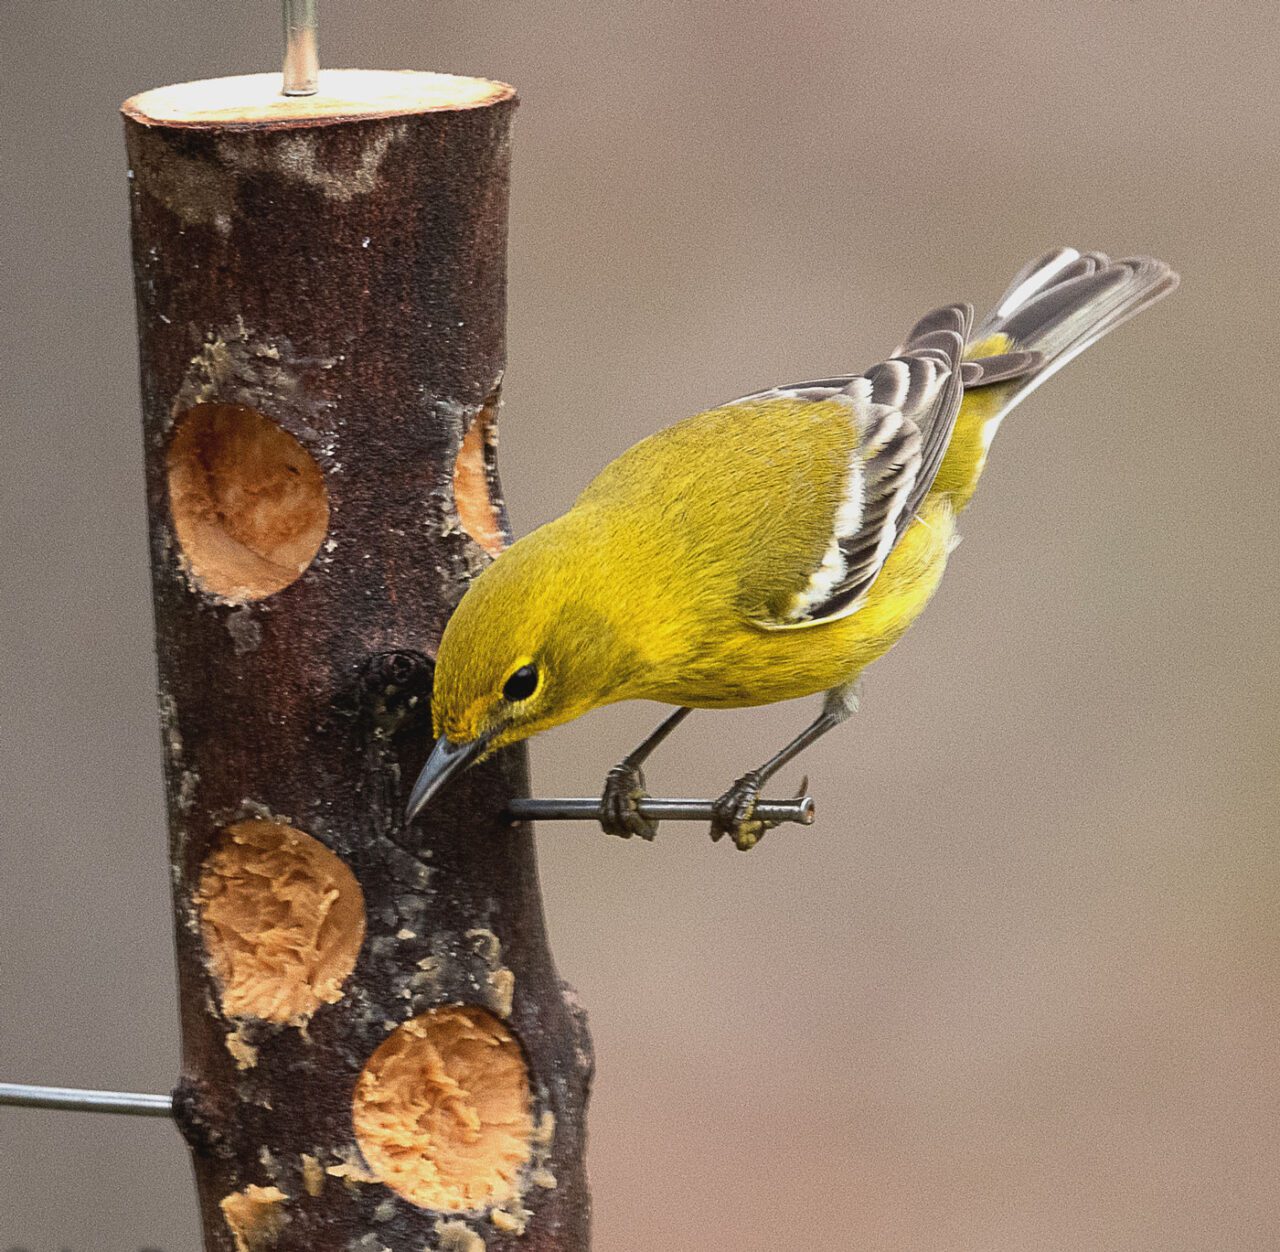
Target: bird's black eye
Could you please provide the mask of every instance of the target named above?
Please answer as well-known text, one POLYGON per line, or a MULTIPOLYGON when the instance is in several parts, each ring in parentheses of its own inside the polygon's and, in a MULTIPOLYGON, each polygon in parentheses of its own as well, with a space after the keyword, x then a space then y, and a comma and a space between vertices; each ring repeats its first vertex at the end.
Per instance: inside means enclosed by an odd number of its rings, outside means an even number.
POLYGON ((539 678, 537 667, 531 664, 526 664, 514 671, 507 679, 503 689, 503 696, 509 702, 517 702, 529 698, 537 689, 539 678))

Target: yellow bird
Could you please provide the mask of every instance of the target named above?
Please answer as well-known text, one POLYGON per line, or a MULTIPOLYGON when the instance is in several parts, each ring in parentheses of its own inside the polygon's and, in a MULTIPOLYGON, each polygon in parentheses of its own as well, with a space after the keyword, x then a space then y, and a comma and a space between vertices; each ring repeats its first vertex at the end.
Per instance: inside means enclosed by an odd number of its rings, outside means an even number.
POLYGON ((473 582, 447 625, 438 652, 433 700, 436 745, 408 800, 410 820, 459 769, 504 747, 614 701, 646 698, 679 706, 651 736, 609 773, 604 792, 604 829, 651 838, 656 828, 637 811, 645 794, 641 763, 691 710, 753 706, 826 692, 819 717, 768 761, 741 777, 715 804, 711 836, 730 835, 739 848, 751 848, 768 827, 754 813, 762 785, 794 756, 855 711, 859 674, 899 639, 932 597, 956 541, 956 519, 973 495, 995 433, 1008 410, 1094 341, 1177 287, 1177 275, 1161 261, 1143 257, 1117 261, 1066 247, 1029 263, 975 330, 971 306, 957 303, 928 313, 891 357, 858 374, 764 390, 698 414, 642 440, 601 471, 566 514, 516 542, 473 582))

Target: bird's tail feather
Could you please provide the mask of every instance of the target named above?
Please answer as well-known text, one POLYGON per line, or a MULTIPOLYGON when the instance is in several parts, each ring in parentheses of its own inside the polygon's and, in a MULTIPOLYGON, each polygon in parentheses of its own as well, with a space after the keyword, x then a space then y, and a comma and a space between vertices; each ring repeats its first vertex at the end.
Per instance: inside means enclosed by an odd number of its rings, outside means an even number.
POLYGON ((1095 341, 1177 287, 1178 277, 1166 263, 1145 256, 1112 261, 1104 254, 1061 247, 1031 262, 1016 275, 1007 291, 975 329, 966 353, 968 362, 982 366, 982 376, 965 381, 969 387, 1001 383, 1000 417, 1095 341))
POLYGON ((962 367, 963 399, 933 490, 949 496, 957 510, 963 510, 973 495, 987 459, 987 453, 1006 413, 1094 341, 1176 287, 1178 277, 1162 262, 1144 257, 1111 262, 1103 253, 1058 249, 1030 263, 1018 274, 993 310, 979 323, 968 342, 962 367))

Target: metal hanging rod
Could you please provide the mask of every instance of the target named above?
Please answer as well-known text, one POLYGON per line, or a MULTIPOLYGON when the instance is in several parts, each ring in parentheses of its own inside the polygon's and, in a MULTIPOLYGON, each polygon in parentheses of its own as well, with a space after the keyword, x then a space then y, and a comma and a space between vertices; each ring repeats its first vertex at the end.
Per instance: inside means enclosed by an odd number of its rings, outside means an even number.
MULTIPOLYGON (((519 820, 567 820, 600 821, 604 815, 600 798, 552 798, 544 799, 514 798, 507 805, 511 816, 519 820)), ((655 820, 710 821, 713 816, 713 802, 708 800, 648 798, 640 801, 638 807, 641 816, 655 820)), ((815 806, 812 797, 805 795, 793 799, 777 801, 758 801, 753 816, 769 823, 793 823, 811 826, 815 817, 815 806)))
POLYGON ((316 94, 318 87, 318 27, 317 0, 282 0, 285 43, 282 94, 289 96, 304 96, 316 94))
POLYGON ((155 1094, 7 1083, 0 1083, 0 1105, 85 1112, 101 1112, 169 1118, 173 1116, 172 1096, 155 1094))

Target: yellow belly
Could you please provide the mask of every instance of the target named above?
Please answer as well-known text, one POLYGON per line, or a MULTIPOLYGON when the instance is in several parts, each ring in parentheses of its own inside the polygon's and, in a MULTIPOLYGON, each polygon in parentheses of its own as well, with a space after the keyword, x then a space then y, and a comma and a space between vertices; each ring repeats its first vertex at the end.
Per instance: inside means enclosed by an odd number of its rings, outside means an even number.
POLYGON ((798 629, 768 630, 738 621, 704 642, 700 656, 638 695, 704 709, 760 705, 817 693, 852 682, 866 666, 884 654, 919 616, 937 587, 955 538, 954 511, 947 496, 930 496, 914 522, 891 553, 861 608, 847 617, 798 629))

